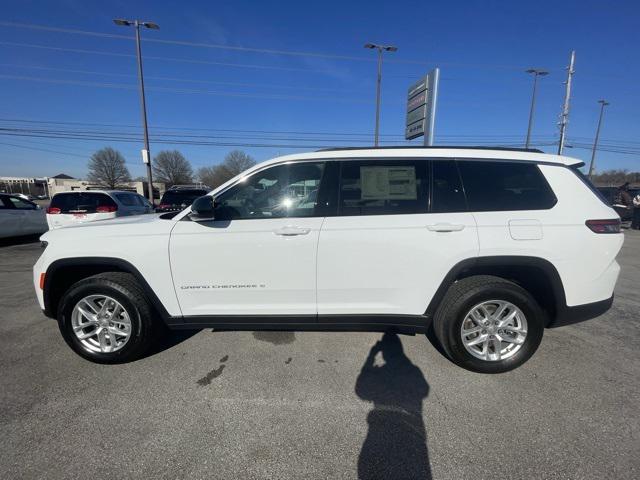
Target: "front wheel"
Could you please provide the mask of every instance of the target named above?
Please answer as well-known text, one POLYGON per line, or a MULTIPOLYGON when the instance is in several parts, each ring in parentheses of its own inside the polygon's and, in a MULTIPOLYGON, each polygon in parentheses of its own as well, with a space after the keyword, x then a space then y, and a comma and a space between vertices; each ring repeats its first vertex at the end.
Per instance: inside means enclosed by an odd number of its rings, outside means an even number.
POLYGON ((463 279, 452 285, 435 315, 433 326, 435 335, 448 356, 458 365, 469 370, 485 373, 500 373, 514 369, 526 362, 535 352, 541 341, 544 328, 544 313, 533 297, 525 290, 513 282, 498 277, 483 275, 463 279))
POLYGON ((74 284, 62 298, 58 312, 58 321, 60 330, 67 344, 79 355, 91 361, 99 363, 119 363, 136 359, 143 355, 151 344, 153 332, 152 311, 144 294, 134 277, 127 273, 109 272, 88 277, 74 284))

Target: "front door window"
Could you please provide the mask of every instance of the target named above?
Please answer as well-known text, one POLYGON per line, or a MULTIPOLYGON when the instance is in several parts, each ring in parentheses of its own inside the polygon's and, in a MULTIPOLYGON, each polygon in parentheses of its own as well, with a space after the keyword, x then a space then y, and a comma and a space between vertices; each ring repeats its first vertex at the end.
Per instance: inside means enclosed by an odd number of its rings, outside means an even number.
POLYGON ((277 165, 254 174, 234 186, 216 198, 216 219, 228 220, 293 217, 309 217, 318 216, 317 207, 318 194, 324 169, 324 162, 302 162, 304 163, 277 165))

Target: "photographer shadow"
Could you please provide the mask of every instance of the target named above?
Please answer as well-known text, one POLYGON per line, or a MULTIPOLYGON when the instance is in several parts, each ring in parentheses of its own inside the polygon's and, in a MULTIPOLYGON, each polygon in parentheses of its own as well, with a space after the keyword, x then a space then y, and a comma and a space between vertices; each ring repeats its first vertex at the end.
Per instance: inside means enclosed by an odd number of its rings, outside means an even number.
POLYGON ((422 415, 422 402, 429 394, 429 386, 420 369, 412 363, 404 353, 400 338, 394 333, 385 333, 382 339, 373 346, 361 370, 356 383, 355 392, 361 399, 373 402, 373 408, 367 416, 368 432, 360 453, 358 463, 358 479, 432 479, 426 440, 426 433, 422 415), (375 365, 377 353, 381 353, 384 365, 379 366, 375 365))

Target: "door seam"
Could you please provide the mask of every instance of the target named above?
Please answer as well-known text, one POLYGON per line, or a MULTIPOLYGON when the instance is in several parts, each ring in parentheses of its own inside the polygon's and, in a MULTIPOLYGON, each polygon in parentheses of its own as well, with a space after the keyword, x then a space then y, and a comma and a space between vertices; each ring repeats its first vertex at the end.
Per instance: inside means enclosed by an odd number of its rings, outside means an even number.
POLYGON ((315 308, 316 322, 318 322, 319 309, 318 306, 318 268, 319 248, 320 240, 322 233, 324 224, 327 218, 328 217, 323 217, 322 222, 319 229, 316 247, 315 260, 315 283, 314 287, 315 297, 315 308))

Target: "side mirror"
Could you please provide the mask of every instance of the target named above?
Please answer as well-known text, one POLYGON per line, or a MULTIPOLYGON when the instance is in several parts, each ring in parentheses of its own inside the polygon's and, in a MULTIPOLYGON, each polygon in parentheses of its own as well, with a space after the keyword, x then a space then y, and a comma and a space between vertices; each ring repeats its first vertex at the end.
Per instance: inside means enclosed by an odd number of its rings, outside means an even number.
POLYGON ((198 198, 192 203, 190 217, 193 220, 197 222, 211 221, 214 220, 214 199, 211 195, 206 195, 198 198))

